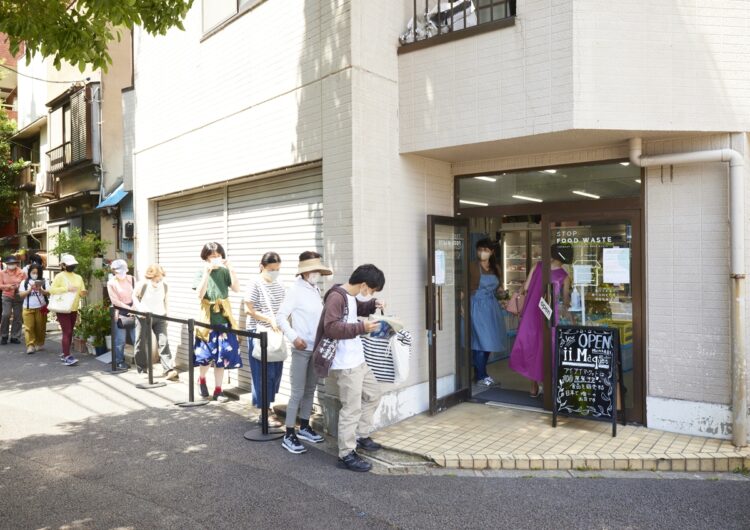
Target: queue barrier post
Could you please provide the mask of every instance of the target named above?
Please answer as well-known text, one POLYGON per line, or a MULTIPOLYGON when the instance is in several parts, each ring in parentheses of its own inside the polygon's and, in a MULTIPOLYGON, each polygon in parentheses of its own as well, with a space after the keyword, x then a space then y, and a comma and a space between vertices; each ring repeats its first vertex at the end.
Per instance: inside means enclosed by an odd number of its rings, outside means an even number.
POLYGON ((114 306, 110 306, 109 310, 110 316, 110 322, 111 346, 110 350, 111 360, 110 366, 102 372, 108 374, 121 374, 127 371, 126 367, 122 369, 118 368, 115 350, 115 335, 117 330, 116 321, 116 309, 114 306))
POLYGON ((195 382, 193 360, 195 341, 195 319, 187 319, 188 333, 188 339, 190 347, 190 352, 188 358, 188 388, 189 394, 187 402, 180 402, 176 405, 185 408, 203 406, 208 404, 209 402, 205 400, 195 402, 194 391, 195 382))
POLYGON ((284 435, 285 431, 281 429, 269 429, 268 420, 268 410, 269 406, 268 393, 268 380, 267 337, 267 332, 261 332, 259 335, 261 347, 261 407, 261 425, 244 433, 244 438, 251 441, 271 441, 279 439, 284 435))
MULTIPOLYGON (((165 382, 154 383, 153 376, 153 365, 152 361, 153 349, 152 339, 151 335, 153 327, 152 313, 146 313, 141 322, 141 343, 146 343, 146 361, 148 376, 148 383, 142 383, 136 384, 136 388, 143 389, 152 389, 166 386, 165 382)), ((141 318, 139 315, 137 318, 141 318)))

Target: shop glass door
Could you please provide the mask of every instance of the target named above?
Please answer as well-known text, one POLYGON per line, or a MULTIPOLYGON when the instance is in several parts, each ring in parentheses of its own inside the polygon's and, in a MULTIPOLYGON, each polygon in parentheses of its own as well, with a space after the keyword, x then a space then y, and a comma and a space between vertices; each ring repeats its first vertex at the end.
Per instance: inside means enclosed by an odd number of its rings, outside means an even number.
POLYGON ((469 342, 468 268, 469 250, 469 229, 467 220, 447 217, 428 216, 428 284, 426 288, 426 328, 429 351, 429 397, 430 413, 434 414, 471 397, 471 372, 469 342))
MULTIPOLYGON (((625 394, 618 397, 618 402, 624 402, 627 421, 643 423, 643 372, 641 303, 642 299, 641 248, 640 217, 638 212, 623 211, 601 216, 549 217, 546 224, 549 228, 547 236, 548 244, 544 251, 544 268, 545 296, 553 307, 553 320, 562 325, 603 326, 619 329, 622 370, 625 394), (560 254, 556 254, 555 245, 562 246, 562 252, 568 259, 562 260, 560 254), (566 261, 561 268, 555 259, 566 261)), ((550 332, 545 343, 548 350, 549 370, 545 370, 545 387, 551 389, 551 367, 553 363, 552 336, 550 332)), ((551 396, 545 395, 545 406, 551 407, 551 396)))

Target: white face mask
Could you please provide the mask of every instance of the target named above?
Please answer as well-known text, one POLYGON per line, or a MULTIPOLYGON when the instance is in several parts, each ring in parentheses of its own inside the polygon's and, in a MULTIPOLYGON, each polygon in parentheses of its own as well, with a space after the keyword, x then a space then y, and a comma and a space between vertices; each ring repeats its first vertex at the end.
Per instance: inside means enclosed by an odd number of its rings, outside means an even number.
POLYGON ((30 276, 30 278, 34 280, 38 279, 38 274, 34 273, 33 272, 30 276))
POLYGON ((491 252, 487 251, 479 251, 478 254, 479 259, 483 261, 489 259, 491 255, 491 252))
POLYGON ((372 294, 363 294, 361 291, 360 293, 356 295, 356 299, 360 301, 365 302, 372 300, 373 296, 372 294))
POLYGON ((15 270, 17 267, 17 265, 13 264, 8 264, 7 267, 8 270, 15 270))
POLYGON ((268 271, 268 270, 263 273, 266 277, 268 279, 271 281, 274 281, 279 277, 280 271, 268 271))
POLYGON ((223 264, 223 259, 220 257, 216 257, 218 258, 213 258, 210 260, 210 264, 214 266, 222 266, 223 264))
POLYGON ((127 271, 117 270, 115 273, 117 277, 118 278, 122 279, 126 277, 127 273, 127 271))
POLYGON ((321 277, 321 273, 317 272, 312 272, 308 274, 307 280, 311 285, 315 285, 319 282, 321 277))

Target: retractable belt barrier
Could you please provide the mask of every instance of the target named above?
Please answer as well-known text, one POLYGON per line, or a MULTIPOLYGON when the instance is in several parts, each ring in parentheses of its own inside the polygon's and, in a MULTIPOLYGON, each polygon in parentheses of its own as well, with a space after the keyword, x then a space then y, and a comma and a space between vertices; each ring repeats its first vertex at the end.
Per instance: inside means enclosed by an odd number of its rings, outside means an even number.
MULTIPOLYGON (((127 370, 117 368, 117 362, 114 350, 114 339, 116 327, 116 310, 121 309, 142 321, 142 328, 147 329, 150 335, 153 320, 159 320, 186 325, 189 339, 188 379, 188 401, 176 403, 182 407, 194 407, 208 404, 207 400, 195 401, 195 383, 193 358, 195 343, 195 326, 219 332, 230 332, 242 337, 260 340, 261 350, 261 398, 262 404, 260 429, 252 429, 243 436, 250 441, 268 441, 280 438, 285 432, 277 429, 271 430, 268 425, 268 385, 267 332, 258 333, 245 330, 232 329, 225 326, 199 322, 192 319, 181 319, 139 311, 130 308, 118 308, 112 305, 110 312, 113 342, 112 351, 111 368, 108 373, 119 374, 127 370)), ((150 336, 146 342, 146 361, 148 377, 148 383, 138 384, 136 388, 145 389, 157 388, 167 385, 162 382, 154 383, 152 358, 153 346, 150 336)))

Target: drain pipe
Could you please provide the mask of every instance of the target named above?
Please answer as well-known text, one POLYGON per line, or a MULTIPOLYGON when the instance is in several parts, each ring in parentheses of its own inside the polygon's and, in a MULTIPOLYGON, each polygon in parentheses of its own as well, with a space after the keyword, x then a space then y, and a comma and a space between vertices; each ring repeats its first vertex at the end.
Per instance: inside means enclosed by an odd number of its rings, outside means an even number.
POLYGON ((747 415, 747 388, 745 338, 745 263, 744 224, 745 220, 744 207, 744 159, 742 154, 730 148, 692 152, 649 156, 642 156, 642 138, 632 138, 629 143, 631 163, 641 167, 684 165, 697 163, 728 162, 730 171, 729 179, 730 211, 730 237, 731 318, 732 384, 732 443, 737 447, 746 447, 748 438, 747 415))

